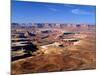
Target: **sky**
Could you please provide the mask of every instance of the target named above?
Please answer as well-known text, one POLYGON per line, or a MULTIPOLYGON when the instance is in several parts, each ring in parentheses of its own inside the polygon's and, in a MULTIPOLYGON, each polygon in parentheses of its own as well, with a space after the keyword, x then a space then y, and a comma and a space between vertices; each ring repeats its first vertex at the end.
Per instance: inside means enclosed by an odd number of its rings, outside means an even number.
POLYGON ((11 20, 12 22, 21 23, 73 23, 77 24, 75 23, 80 24, 95 24, 95 20, 96 12, 95 13, 96 8, 95 6, 85 5, 65 4, 51 3, 35 2, 30 2, 18 1, 14 0, 12 1, 11 10, 11 20))

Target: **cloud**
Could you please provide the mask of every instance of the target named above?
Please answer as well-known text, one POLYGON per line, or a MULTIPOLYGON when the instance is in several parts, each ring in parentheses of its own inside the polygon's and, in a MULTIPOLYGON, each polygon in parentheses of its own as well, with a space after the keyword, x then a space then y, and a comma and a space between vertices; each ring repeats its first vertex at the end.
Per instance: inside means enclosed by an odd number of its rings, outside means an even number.
POLYGON ((81 15, 79 14, 87 15, 94 14, 91 12, 79 9, 73 9, 70 11, 74 14, 81 15))
POLYGON ((49 9, 51 11, 58 11, 58 9, 53 7, 54 6, 49 5, 43 5, 48 8, 46 9, 49 9))
POLYGON ((55 8, 48 8, 52 11, 59 11, 55 8))
POLYGON ((73 8, 75 6, 64 4, 63 5, 63 6, 71 8, 73 8))

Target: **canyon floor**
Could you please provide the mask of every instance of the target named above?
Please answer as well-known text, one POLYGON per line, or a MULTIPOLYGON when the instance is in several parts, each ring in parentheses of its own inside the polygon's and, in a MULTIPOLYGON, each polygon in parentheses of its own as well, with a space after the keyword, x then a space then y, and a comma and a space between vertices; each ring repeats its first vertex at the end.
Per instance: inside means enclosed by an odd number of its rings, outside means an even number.
POLYGON ((87 36, 85 38, 81 39, 79 44, 72 46, 71 46, 64 48, 56 48, 52 47, 48 48, 48 53, 46 54, 41 52, 41 50, 37 50, 39 51, 35 54, 34 52, 33 56, 27 58, 21 59, 14 61, 11 63, 12 67, 11 66, 12 70, 12 75, 21 74, 35 73, 48 72, 66 71, 79 70, 83 70, 96 69, 96 45, 95 47, 96 41, 95 32, 90 32, 92 33, 83 33, 87 36))

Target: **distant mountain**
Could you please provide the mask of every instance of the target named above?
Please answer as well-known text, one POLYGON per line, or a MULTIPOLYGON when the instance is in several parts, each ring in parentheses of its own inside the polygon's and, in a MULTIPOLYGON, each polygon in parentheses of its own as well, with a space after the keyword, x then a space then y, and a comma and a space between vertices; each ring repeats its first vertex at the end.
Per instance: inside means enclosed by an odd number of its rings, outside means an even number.
POLYGON ((21 25, 18 23, 11 23, 11 25, 17 26, 21 25))

